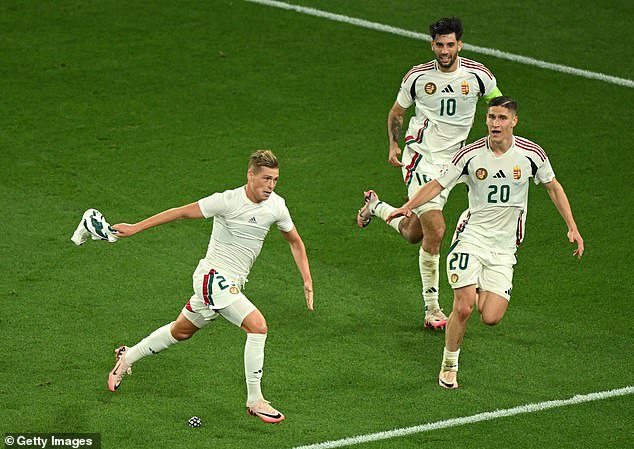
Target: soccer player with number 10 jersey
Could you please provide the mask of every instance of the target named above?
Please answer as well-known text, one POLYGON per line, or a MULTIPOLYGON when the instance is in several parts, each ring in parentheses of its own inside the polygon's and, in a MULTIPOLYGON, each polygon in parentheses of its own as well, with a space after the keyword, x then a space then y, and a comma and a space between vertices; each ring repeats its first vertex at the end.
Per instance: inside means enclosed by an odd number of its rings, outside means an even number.
MULTIPOLYGON (((486 101, 501 95, 494 76, 483 64, 458 56, 462 46, 463 25, 458 17, 442 18, 430 26, 431 48, 435 55, 435 59, 424 64, 415 66, 404 76, 397 98, 388 115, 389 164, 401 168, 409 199, 413 197, 422 186, 439 176, 456 152, 464 146, 473 123, 478 100, 482 96, 486 101), (415 105, 415 115, 410 119, 405 138, 405 147, 402 153, 399 143, 405 111, 415 105)), ((449 188, 431 201, 417 208, 414 215, 393 220, 390 224, 409 243, 422 243, 419 252, 419 263, 425 312, 424 327, 438 329, 444 328, 448 320, 439 306, 439 269, 440 247, 445 231, 445 223, 442 211, 449 194, 449 188)), ((364 204, 357 216, 357 222, 360 227, 366 227, 374 216, 384 220, 395 208, 380 199, 373 190, 364 193, 364 204)))

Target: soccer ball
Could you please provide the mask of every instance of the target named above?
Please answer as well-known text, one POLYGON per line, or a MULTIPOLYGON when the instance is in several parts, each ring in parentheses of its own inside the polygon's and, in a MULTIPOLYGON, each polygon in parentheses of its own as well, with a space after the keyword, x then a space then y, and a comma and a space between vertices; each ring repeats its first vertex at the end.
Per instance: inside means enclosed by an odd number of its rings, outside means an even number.
POLYGON ((195 415, 188 420, 188 425, 193 428, 200 427, 202 423, 201 419, 195 415))

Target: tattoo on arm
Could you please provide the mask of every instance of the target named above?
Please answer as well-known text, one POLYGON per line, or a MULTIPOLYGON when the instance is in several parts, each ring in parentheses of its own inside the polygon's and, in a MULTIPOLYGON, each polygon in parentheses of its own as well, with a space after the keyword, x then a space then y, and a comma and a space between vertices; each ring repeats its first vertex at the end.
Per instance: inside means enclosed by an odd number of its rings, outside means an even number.
POLYGON ((390 136, 392 141, 398 143, 400 138, 401 130, 402 126, 402 122, 399 117, 393 117, 391 121, 390 132, 390 136))

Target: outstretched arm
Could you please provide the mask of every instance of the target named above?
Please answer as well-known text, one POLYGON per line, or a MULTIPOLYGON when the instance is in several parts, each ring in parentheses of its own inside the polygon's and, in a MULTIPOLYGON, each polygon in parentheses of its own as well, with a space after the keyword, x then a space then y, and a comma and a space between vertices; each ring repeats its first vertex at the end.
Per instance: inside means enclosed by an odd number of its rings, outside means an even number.
POLYGON ((388 135, 389 149, 388 162, 394 166, 399 167, 404 165, 399 159, 402 152, 399 146, 399 142, 404 119, 404 115, 406 111, 398 102, 395 102, 388 115, 388 121, 387 125, 388 129, 388 135))
POLYGON ((197 201, 196 202, 183 206, 166 210, 146 219, 134 224, 120 223, 111 227, 117 232, 117 237, 128 237, 148 228, 164 224, 181 219, 186 219, 204 218, 197 201))
POLYGON ((313 291, 312 280, 310 272, 309 264, 304 244, 298 232, 295 227, 289 232, 280 231, 289 244, 293 257, 300 272, 304 283, 304 293, 308 308, 311 312, 313 309, 313 291))
POLYGON ((577 228, 568 199, 562 186, 555 178, 551 181, 544 184, 552 201, 568 226, 568 231, 567 236, 570 242, 577 244, 577 248, 573 253, 573 255, 580 259, 582 257, 584 250, 584 242, 577 228))
POLYGON ((436 179, 426 184, 410 199, 401 207, 391 212, 386 219, 387 223, 389 223, 395 218, 402 216, 410 217, 413 209, 429 201, 441 193, 444 188, 436 179))

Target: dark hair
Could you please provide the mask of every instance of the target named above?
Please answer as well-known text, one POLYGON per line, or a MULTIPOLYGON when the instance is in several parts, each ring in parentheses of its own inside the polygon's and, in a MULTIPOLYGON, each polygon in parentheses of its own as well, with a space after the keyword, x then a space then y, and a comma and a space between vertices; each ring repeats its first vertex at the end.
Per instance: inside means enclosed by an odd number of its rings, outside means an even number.
POLYGON ((489 103, 488 107, 498 106, 507 108, 516 114, 518 109, 518 105, 517 101, 508 96, 501 96, 493 98, 489 103))
POLYGON ((463 26, 460 18, 455 16, 452 17, 448 17, 442 18, 437 21, 429 26, 430 36, 431 34, 432 39, 435 39, 437 35, 447 35, 455 32, 456 40, 461 40, 463 32, 463 26))

